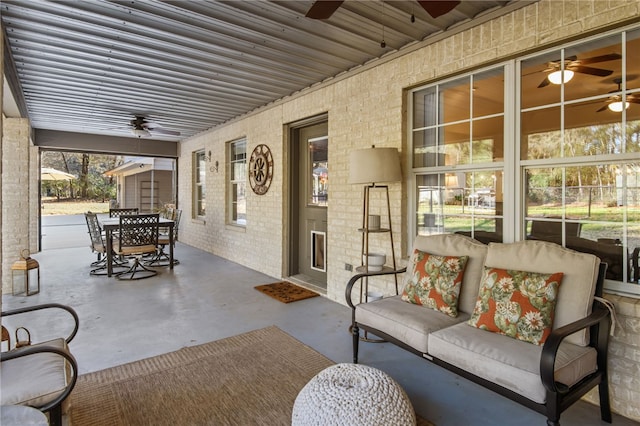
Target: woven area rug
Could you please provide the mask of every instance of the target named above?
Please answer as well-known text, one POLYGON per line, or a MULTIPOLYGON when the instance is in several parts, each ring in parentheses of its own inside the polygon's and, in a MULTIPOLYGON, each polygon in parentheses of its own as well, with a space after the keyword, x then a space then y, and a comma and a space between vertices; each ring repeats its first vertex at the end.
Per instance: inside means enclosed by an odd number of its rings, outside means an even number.
POLYGON ((317 293, 289 282, 278 282, 276 283, 268 284, 256 286, 255 289, 283 303, 288 303, 319 296, 317 293))
MULTIPOLYGON (((292 411, 296 396, 310 379, 334 362, 272 325, 266 328, 135 362, 80 376, 70 398, 69 426, 120 426, 165 425, 169 426, 214 425, 290 425, 292 411)), ((418 426, 431 425, 423 419, 418 419, 418 426)))

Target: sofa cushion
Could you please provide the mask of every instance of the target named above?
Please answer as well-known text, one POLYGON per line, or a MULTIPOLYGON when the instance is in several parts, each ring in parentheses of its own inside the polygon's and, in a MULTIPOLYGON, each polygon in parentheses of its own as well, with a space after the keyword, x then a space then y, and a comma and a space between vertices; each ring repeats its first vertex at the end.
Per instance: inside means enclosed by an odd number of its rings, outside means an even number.
MULTIPOLYGON (((70 380, 70 372, 66 359, 54 353, 45 352, 17 358, 2 362, 1 377, 2 390, 0 399, 2 405, 26 405, 36 407, 42 406, 59 396, 65 389, 70 380)), ((59 338, 51 341, 41 343, 32 346, 48 346, 68 351, 67 345, 64 339, 59 338)))
POLYGON ((563 273, 545 274, 486 267, 480 289, 475 309, 468 323, 472 326, 538 345, 543 344, 551 332, 557 296, 563 273))
MULTIPOLYGON (((522 395, 538 403, 546 403, 546 391, 540 379, 540 360, 543 346, 535 346, 522 341, 468 326, 463 323, 430 334, 428 339, 429 355, 446 362, 522 395)), ((594 348, 575 345, 564 342, 559 347, 555 367, 555 380, 568 386, 574 385, 583 378, 597 370, 597 353, 594 348)))
MULTIPOLYGON (((596 256, 567 249, 557 244, 543 241, 528 240, 509 244, 489 243, 485 265, 489 267, 508 269, 532 271, 542 273, 550 273, 563 272, 562 284, 557 298, 553 328, 555 329, 588 316, 591 312, 597 279, 600 261, 596 256)), ((565 339, 566 342, 584 346, 588 344, 589 339, 588 330, 575 333, 565 339)))
MULTIPOLYGON (((458 311, 469 314, 473 311, 477 297, 488 247, 484 244, 469 237, 463 235, 453 234, 437 234, 439 235, 421 236, 416 236, 413 248, 425 252, 442 256, 468 256, 461 287, 458 304, 458 311)), ((407 270, 411 270, 410 264, 407 270)), ((406 279, 410 278, 407 273, 406 279)))
POLYGON ((402 301, 401 296, 394 296, 369 303, 363 303, 356 305, 355 314, 355 322, 367 325, 390 335, 420 352, 427 353, 428 333, 468 320, 469 315, 461 312, 456 319, 440 312, 402 301))
POLYGON ((434 255, 415 249, 413 253, 408 278, 401 297, 405 301, 427 307, 441 312, 453 317, 458 315, 457 305, 464 271, 468 256, 442 256, 434 255))

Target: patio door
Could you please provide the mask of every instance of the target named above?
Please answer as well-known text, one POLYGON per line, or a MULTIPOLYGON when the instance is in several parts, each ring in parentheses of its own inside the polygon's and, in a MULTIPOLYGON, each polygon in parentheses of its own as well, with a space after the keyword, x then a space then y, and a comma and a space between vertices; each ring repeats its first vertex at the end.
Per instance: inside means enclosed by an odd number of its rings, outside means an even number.
POLYGON ((327 209, 329 196, 328 155, 328 126, 326 120, 293 129, 291 135, 291 220, 290 259, 290 278, 321 288, 326 289, 327 251, 327 209))

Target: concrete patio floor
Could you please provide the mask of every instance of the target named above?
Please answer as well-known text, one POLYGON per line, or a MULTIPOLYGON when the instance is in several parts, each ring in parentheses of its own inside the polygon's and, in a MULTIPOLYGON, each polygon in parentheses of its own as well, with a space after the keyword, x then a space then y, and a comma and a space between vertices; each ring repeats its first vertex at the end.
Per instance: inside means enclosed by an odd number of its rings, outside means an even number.
MULTIPOLYGON (((154 278, 131 282, 89 275, 89 265, 96 257, 90 252, 84 217, 80 223, 73 217, 66 219, 45 220, 43 251, 33 255, 41 265, 41 293, 26 297, 3 295, 3 310, 42 303, 56 302, 72 306, 80 316, 80 329, 71 346, 82 374, 234 335, 274 324, 337 363, 351 361, 350 309, 321 296, 285 305, 254 290, 254 286, 279 280, 178 242, 175 253, 180 262, 172 272, 166 267, 154 278)), ((523 407, 390 344, 361 343, 360 362, 383 370, 396 379, 407 392, 417 413, 440 426, 477 425, 545 425, 545 417, 523 407)), ((561 415, 562 425, 606 425, 599 419, 599 408, 581 400, 561 415)), ((615 414, 613 425, 623 426, 640 424, 615 414)))

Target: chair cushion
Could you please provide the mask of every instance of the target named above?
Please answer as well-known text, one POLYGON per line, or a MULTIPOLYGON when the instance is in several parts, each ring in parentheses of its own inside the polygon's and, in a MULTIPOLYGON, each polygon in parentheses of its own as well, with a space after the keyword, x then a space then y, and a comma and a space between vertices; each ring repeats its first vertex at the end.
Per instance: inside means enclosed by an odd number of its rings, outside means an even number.
MULTIPOLYGON (((489 243, 485 265, 489 267, 545 273, 563 272, 562 283, 556 304, 553 329, 555 329, 588 316, 591 312, 598 274, 600 261, 596 256, 567 249, 557 244, 543 241, 528 240, 509 244, 501 244, 489 243)), ((565 339, 566 342, 584 346, 588 344, 589 339, 588 330, 575 333, 565 339)))
POLYGON ((408 276, 402 295, 402 300, 434 309, 453 317, 458 315, 457 305, 464 271, 468 256, 441 256, 429 254, 416 249, 413 254, 411 263, 413 267, 408 276))
POLYGON ((114 250, 117 254, 126 256, 129 255, 148 253, 152 253, 156 251, 156 245, 125 246, 121 246, 118 244, 114 244, 114 250))
MULTIPOLYGON (((26 405, 36 407, 40 407, 48 403, 57 397, 63 392, 70 381, 70 370, 65 359, 55 353, 40 353, 1 362, 1 391, 0 400, 2 405, 26 405)), ((32 346, 49 346, 68 351, 67 345, 64 339, 61 338, 37 344, 32 346)))
POLYGON ((478 299, 475 309, 468 324, 484 330, 498 333, 537 345, 544 344, 552 328, 556 301, 563 273, 547 274, 491 268, 485 267, 485 273, 480 287, 478 299))
MULTIPOLYGON (((465 322, 430 334, 428 345, 430 355, 520 394, 538 403, 546 403, 546 391, 540 379, 540 362, 543 346, 535 346, 522 341, 468 326, 465 322)), ((570 344, 565 341, 559 347, 555 368, 555 380, 568 386, 574 385, 583 378, 597 370, 597 353, 594 348, 570 344)))
POLYGON ((437 311, 403 301, 399 295, 368 303, 363 303, 356 305, 355 314, 356 322, 375 328, 399 340, 420 352, 426 353, 428 348, 428 335, 432 332, 468 320, 469 314, 461 313, 455 318, 437 311))
MULTIPOLYGON (((471 314, 475 306, 488 247, 484 244, 469 237, 463 235, 453 234, 438 234, 440 235, 421 236, 417 236, 414 242, 414 249, 433 254, 443 256, 468 256, 461 287, 458 305, 458 311, 471 314)), ((412 270, 410 264, 408 270, 412 270)), ((410 278, 406 273, 406 279, 410 278)))

